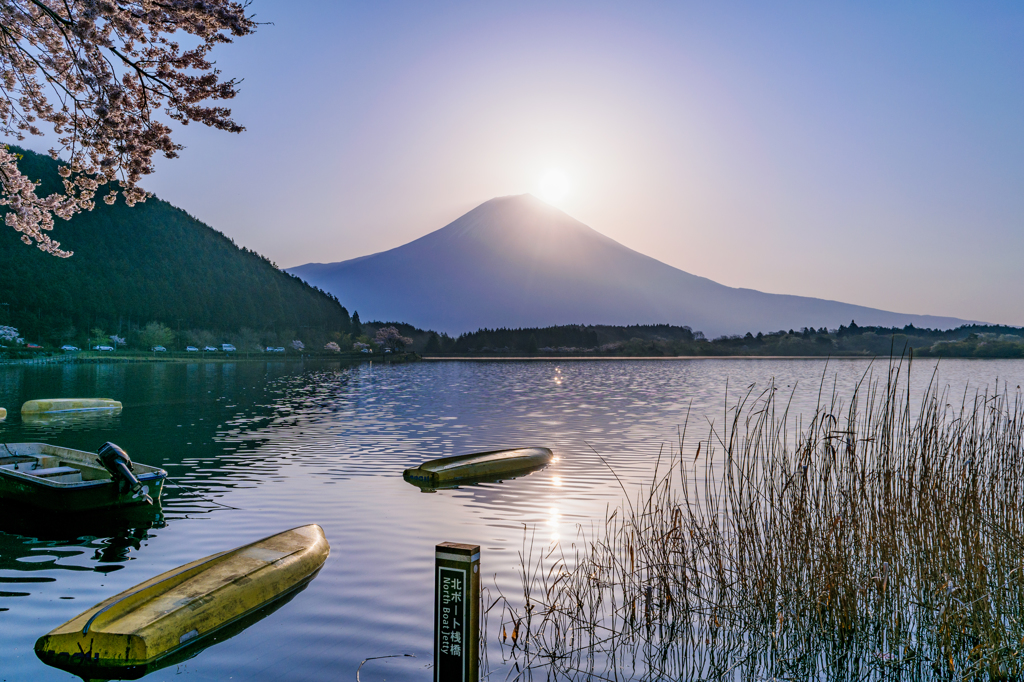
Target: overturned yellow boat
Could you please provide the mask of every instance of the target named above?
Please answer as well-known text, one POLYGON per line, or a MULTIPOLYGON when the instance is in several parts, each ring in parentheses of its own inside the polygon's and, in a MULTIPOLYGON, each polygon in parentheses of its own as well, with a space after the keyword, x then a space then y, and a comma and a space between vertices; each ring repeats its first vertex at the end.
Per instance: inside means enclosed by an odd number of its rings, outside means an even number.
POLYGON ((403 475, 405 480, 418 486, 436 488, 461 482, 478 481, 487 479, 494 480, 529 472, 547 465, 554 456, 549 448, 529 447, 452 456, 428 461, 415 468, 404 470, 403 475))
POLYGON ((122 407, 121 402, 107 398, 60 398, 58 399, 40 399, 26 401, 22 406, 21 411, 22 415, 34 415, 47 413, 107 410, 121 411, 122 407))
POLYGON ((133 670, 144 671, 170 656, 252 613, 271 602, 289 595, 312 579, 328 557, 330 549, 321 527, 314 524, 292 529, 236 549, 206 557, 164 573, 98 604, 37 640, 35 648, 38 657, 48 664, 85 677, 130 677, 133 670))

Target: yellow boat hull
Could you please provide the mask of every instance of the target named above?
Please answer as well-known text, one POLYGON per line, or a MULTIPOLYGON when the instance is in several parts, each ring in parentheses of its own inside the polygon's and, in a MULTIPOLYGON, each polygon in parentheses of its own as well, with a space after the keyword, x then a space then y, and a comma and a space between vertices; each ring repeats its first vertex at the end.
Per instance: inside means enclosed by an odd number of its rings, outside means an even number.
POLYGON ((329 545, 319 525, 309 525, 293 529, 238 548, 194 561, 150 579, 95 606, 40 638, 35 645, 36 654, 46 663, 79 674, 115 669, 148 667, 159 661, 303 586, 321 567, 329 555, 329 545))
POLYGON ((62 398, 60 399, 42 399, 26 401, 22 406, 21 411, 22 415, 31 415, 58 412, 105 410, 113 410, 118 411, 122 409, 122 404, 117 400, 102 398, 62 398))

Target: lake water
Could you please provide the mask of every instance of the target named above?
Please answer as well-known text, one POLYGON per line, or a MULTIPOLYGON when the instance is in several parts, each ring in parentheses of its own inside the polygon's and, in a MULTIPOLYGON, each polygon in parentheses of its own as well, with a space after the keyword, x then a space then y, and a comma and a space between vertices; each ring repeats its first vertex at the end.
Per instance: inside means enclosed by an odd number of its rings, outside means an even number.
MULTIPOLYGON (((180 664, 150 674, 146 680, 297 680, 352 679, 363 659, 399 653, 413 656, 368 661, 360 671, 361 680, 428 680, 432 652, 433 545, 446 540, 481 544, 483 586, 516 595, 518 555, 528 534, 538 548, 576 537, 577 525, 599 521, 623 496, 604 459, 629 491, 650 478, 661 448, 674 449, 689 410, 690 434, 706 434, 709 420, 721 425, 728 403, 752 384, 764 388, 771 379, 793 396, 792 412, 813 413, 823 375, 845 396, 870 367, 862 360, 785 360, 694 360, 463 362, 344 366, 329 363, 145 364, 0 367, 0 402, 11 414, 0 426, 1 442, 39 441, 94 451, 107 439, 122 445, 135 460, 167 468, 172 479, 164 497, 164 527, 68 538, 66 529, 28 530, 4 525, 11 512, 0 506, 0 680, 72 680, 77 678, 39 662, 32 649, 36 638, 107 597, 180 564, 302 524, 320 523, 333 550, 319 577, 282 607, 233 637, 180 664), (525 445, 550 446, 558 458, 551 466, 523 478, 425 494, 402 480, 402 470, 432 457, 525 445), (19 404, 35 397, 94 397, 118 398, 125 406, 120 416, 96 416, 39 424, 21 422, 19 404)), ((1024 360, 946 360, 939 365, 939 381, 958 393, 1008 382, 1011 391, 1024 382, 1024 360)), ((918 395, 930 379, 934 363, 915 361, 911 389, 918 395)), ((499 649, 487 650, 492 680, 506 677, 499 649)))

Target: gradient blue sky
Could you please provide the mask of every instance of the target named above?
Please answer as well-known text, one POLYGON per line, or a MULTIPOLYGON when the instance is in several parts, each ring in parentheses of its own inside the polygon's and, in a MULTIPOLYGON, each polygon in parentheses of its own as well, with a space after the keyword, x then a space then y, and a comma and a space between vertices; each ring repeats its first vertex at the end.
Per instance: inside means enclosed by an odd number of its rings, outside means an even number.
POLYGON ((178 133, 188 147, 177 161, 163 161, 145 187, 284 266, 342 260, 398 246, 442 226, 492 196, 533 192, 545 168, 562 167, 573 185, 561 208, 627 246, 723 284, 822 297, 893 310, 1024 324, 1024 12, 1021 3, 797 2, 654 2, 374 3, 255 0, 250 7, 266 25, 256 35, 219 50, 218 63, 225 73, 246 79, 232 108, 249 130, 238 137, 192 125, 178 133))

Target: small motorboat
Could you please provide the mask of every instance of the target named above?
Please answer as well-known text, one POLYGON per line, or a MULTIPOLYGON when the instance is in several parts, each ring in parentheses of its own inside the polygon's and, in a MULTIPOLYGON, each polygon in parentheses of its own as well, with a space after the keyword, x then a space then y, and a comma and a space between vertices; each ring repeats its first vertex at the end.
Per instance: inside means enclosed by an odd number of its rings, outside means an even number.
POLYGON ((166 572, 112 597, 77 616, 37 640, 34 650, 43 662, 87 678, 126 679, 156 668, 171 657, 178 658, 186 647, 191 647, 305 586, 317 573, 328 557, 330 549, 321 527, 314 524, 291 529, 238 548, 197 560, 166 572))
POLYGON ((40 399, 27 401, 22 405, 21 413, 31 415, 47 413, 66 412, 97 411, 101 410, 112 411, 119 411, 123 408, 121 402, 107 398, 62 398, 60 399, 40 399))
POLYGON ((531 447, 460 455, 431 460, 411 469, 407 469, 402 473, 405 480, 420 487, 437 488, 456 485, 461 482, 471 482, 489 480, 497 480, 527 473, 547 465, 554 456, 549 448, 531 447))
POLYGON ((7 505, 38 509, 48 512, 81 512, 105 510, 140 504, 151 504, 160 497, 167 472, 159 468, 133 462, 123 450, 113 443, 106 443, 97 454, 40 443, 0 443, 0 499, 7 505))

